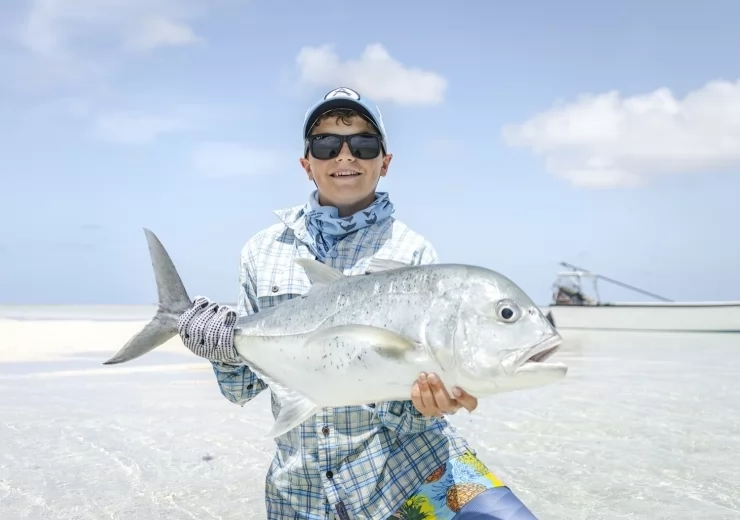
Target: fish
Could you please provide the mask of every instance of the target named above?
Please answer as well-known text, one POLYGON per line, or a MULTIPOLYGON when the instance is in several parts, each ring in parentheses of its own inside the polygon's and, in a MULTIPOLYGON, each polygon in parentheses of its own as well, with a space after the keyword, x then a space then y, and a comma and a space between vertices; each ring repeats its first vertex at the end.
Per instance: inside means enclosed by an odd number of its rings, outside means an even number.
MULTIPOLYGON (((271 389, 280 407, 267 437, 280 437, 326 407, 359 406, 411 398, 411 388, 421 372, 437 374, 449 393, 456 385, 479 399, 507 392, 543 386, 565 378, 568 368, 564 363, 547 361, 562 344, 562 337, 525 292, 505 275, 481 266, 462 264, 411 265, 391 260, 373 259, 363 275, 348 275, 313 258, 295 258, 310 280, 310 288, 302 295, 247 316, 239 316, 234 326, 234 348, 243 362, 271 389)), ((104 364, 111 365, 135 360, 178 334, 178 319, 193 303, 167 250, 153 232, 144 228, 157 288, 158 307, 152 319, 104 364)))

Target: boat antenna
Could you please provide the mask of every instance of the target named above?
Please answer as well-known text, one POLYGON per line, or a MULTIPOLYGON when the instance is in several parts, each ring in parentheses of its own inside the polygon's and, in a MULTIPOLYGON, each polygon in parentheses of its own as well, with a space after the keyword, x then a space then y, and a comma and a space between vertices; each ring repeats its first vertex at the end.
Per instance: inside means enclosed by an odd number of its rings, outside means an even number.
POLYGON ((643 294, 665 302, 672 302, 673 300, 664 297, 647 291, 613 279, 597 274, 591 272, 591 271, 573 265, 566 262, 559 262, 562 266, 573 269, 579 271, 586 272, 590 273, 593 277, 607 281, 614 284, 643 294))

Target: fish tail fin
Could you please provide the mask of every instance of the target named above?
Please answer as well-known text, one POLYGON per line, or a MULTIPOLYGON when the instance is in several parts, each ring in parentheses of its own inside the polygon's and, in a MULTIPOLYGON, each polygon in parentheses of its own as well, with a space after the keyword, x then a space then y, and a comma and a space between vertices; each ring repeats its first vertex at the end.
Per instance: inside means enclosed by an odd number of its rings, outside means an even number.
POLYGON ((156 314, 147 325, 130 339, 114 356, 103 364, 109 365, 127 362, 143 355, 161 345, 173 337, 178 333, 177 327, 179 318, 192 304, 182 281, 168 253, 155 234, 148 229, 144 229, 148 245, 158 293, 158 308, 156 314))

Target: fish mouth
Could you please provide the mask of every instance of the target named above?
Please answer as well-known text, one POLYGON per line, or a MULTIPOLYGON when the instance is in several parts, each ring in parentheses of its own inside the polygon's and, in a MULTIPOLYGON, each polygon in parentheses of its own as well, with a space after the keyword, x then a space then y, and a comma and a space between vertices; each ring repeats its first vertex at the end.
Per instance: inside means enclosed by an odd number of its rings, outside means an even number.
POLYGON ((562 337, 558 333, 538 343, 531 348, 519 364, 518 368, 531 363, 543 363, 558 351, 563 341, 562 337))

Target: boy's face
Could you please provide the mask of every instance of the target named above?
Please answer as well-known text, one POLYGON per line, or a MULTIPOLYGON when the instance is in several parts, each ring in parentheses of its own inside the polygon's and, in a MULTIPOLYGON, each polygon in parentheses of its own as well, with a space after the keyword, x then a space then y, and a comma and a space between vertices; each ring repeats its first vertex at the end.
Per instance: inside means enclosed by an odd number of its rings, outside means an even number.
MULTIPOLYGON (((324 160, 316 159, 310 152, 307 158, 301 158, 301 164, 308 176, 309 180, 315 182, 319 193, 319 202, 323 205, 337 206, 340 216, 345 216, 365 208, 374 201, 376 187, 380 177, 385 177, 392 158, 391 154, 381 155, 373 159, 359 159, 353 156, 346 141, 337 156, 331 159, 324 160), (353 175, 340 175, 349 172, 353 175)), ((311 135, 326 133, 344 135, 363 133, 378 134, 377 130, 366 120, 359 115, 350 119, 333 116, 320 119, 311 131, 311 135)))

